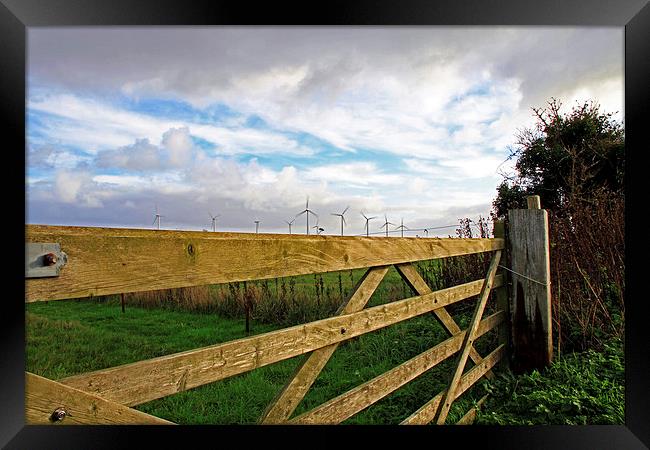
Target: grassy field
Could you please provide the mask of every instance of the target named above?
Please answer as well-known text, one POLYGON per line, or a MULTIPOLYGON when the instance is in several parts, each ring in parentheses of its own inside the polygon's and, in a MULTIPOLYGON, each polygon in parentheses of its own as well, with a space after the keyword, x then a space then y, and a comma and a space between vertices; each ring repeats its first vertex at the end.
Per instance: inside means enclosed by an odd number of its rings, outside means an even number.
MULTIPOLYGON (((128 305, 125 312, 121 311, 119 296, 101 299, 84 299, 27 304, 26 309, 26 370, 54 379, 245 337, 243 317, 231 318, 214 313, 128 305)), ((431 315, 424 315, 345 342, 339 347, 294 414, 300 414, 388 370, 444 340, 448 335, 431 315)), ((303 355, 224 380, 137 406, 139 410, 182 424, 255 424, 265 408, 284 385, 303 355)), ((450 377, 455 356, 445 361, 365 410, 347 420, 344 424, 397 424, 444 388, 450 377)), ((411 294, 392 269, 371 300, 370 304, 378 304, 411 294)), ((459 399, 452 410, 447 422, 454 423, 485 393, 480 383, 459 399)), ((496 334, 493 330, 477 342, 478 350, 484 354, 495 347, 496 334)), ((253 320, 250 334, 257 334, 284 327, 279 324, 263 323, 253 320)), ((313 277, 297 277, 296 291, 316 290, 313 277)), ((469 316, 465 314, 455 316, 461 327, 466 327, 469 316)), ((337 284, 338 274, 327 274, 328 282, 337 284)), ((363 272, 352 273, 355 283, 363 272)), ((475 304, 469 300, 462 303, 475 304)))

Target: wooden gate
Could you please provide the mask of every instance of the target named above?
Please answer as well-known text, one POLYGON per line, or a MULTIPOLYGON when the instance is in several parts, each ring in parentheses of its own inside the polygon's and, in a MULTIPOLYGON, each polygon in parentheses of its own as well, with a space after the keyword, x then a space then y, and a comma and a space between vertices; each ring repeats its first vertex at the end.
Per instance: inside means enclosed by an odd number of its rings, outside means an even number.
MULTIPOLYGON (((137 411, 131 407, 303 354, 309 354, 260 419, 260 423, 337 424, 366 408, 446 359, 458 353, 455 369, 449 380, 448 386, 401 423, 406 424, 444 423, 453 401, 484 376, 491 377, 494 366, 507 355, 509 316, 504 274, 497 273, 506 242, 501 224, 496 224, 495 231, 499 237, 491 239, 350 237, 166 231, 26 225, 26 243, 59 244, 67 259, 58 276, 26 279, 26 302, 32 302, 281 277, 363 268, 368 269, 335 316, 255 336, 73 376, 55 381, 26 372, 26 423, 31 424, 71 423, 86 424, 171 424, 165 420, 137 411), (450 335, 448 339, 379 376, 309 411, 292 418, 292 414, 340 343, 344 341, 427 313, 433 313, 450 335), (433 292, 415 269, 413 262, 483 252, 492 253, 492 259, 484 278, 433 292), (378 306, 363 308, 392 265, 418 295, 378 306), (476 306, 468 328, 462 330, 446 310, 446 306, 477 296, 476 306), (474 348, 477 338, 497 327, 501 327, 499 346, 483 358, 474 348), (498 311, 486 318, 483 313, 492 289, 497 293, 498 311), (464 372, 468 358, 476 365, 464 372)), ((460 423, 470 423, 474 412, 470 410, 460 423)))

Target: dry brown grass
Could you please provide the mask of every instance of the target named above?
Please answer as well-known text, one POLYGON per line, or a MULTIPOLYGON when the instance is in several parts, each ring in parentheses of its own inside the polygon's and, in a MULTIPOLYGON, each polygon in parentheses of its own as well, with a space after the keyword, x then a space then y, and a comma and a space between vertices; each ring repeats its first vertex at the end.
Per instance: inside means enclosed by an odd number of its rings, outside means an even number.
POLYGON ((554 331, 561 349, 582 351, 590 348, 599 350, 609 338, 624 338, 625 288, 624 231, 624 199, 622 195, 601 190, 587 199, 575 200, 562 216, 550 215, 551 267, 554 331))

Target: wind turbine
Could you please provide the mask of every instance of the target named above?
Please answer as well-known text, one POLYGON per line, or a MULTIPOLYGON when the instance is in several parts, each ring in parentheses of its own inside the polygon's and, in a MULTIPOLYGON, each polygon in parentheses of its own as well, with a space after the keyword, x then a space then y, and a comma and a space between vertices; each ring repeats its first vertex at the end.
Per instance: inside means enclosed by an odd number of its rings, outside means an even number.
POLYGON ((289 228, 289 234, 293 234, 291 232, 291 228, 294 221, 295 221, 295 216, 294 219, 289 222, 290 221, 284 221, 288 224, 289 228))
POLYGON ((309 214, 312 214, 318 218, 318 215, 308 208, 309 197, 307 197, 306 206, 305 210, 304 210, 296 215, 296 218, 301 215, 306 213, 307 215, 307 219, 306 224, 307 235, 309 235, 309 214))
POLYGON ((331 215, 340 216, 341 218, 341 236, 343 236, 343 229, 344 223, 346 223, 344 216, 344 215, 349 208, 349 206, 347 206, 343 211, 343 212, 339 214, 337 213, 331 213, 331 215))
POLYGON ((428 237, 428 232, 430 231, 426 228, 423 229, 423 230, 425 233, 425 237, 428 237))
POLYGON ((386 229, 386 237, 390 236, 389 235, 389 229, 388 225, 395 225, 395 224, 390 222, 387 220, 387 216, 385 214, 385 222, 384 224, 380 229, 385 227, 386 229))
POLYGON ((409 229, 403 225, 403 217, 401 220, 401 225, 398 227, 396 227, 396 231, 397 229, 401 229, 401 237, 404 237, 403 234, 404 229, 409 229))
POLYGON ((256 228, 255 233, 258 234, 259 225, 260 221, 261 220, 258 219, 254 220, 254 222, 256 226, 256 228))
POLYGON ((213 216, 211 212, 209 212, 209 216, 211 217, 212 221, 212 231, 215 232, 216 232, 216 220, 219 216, 220 218, 220 214, 213 216))
POLYGON ((369 236, 369 220, 376 218, 376 216, 370 217, 371 218, 366 217, 362 210, 361 213, 361 214, 366 220, 366 226, 365 224, 366 232, 367 236, 369 236))
POLYGON ((152 223, 152 225, 156 223, 156 221, 158 222, 157 229, 160 230, 160 218, 165 216, 159 214, 158 211, 157 205, 156 203, 155 210, 155 215, 154 220, 152 223))

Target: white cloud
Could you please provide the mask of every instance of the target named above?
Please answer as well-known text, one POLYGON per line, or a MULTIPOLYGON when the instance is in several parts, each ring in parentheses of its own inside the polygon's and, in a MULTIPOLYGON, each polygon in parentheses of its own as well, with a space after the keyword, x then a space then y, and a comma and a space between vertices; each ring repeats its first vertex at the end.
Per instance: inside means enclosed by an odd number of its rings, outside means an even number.
POLYGON ((169 164, 174 167, 182 167, 186 165, 191 161, 193 144, 189 134, 189 129, 186 127, 175 129, 170 129, 163 134, 161 146, 168 151, 169 164))
POLYGON ((327 183, 342 183, 347 186, 363 186, 374 185, 378 188, 387 185, 403 184, 405 180, 403 176, 380 171, 375 163, 367 162, 352 162, 354 163, 333 164, 306 168, 303 176, 308 180, 312 180, 327 183))
POLYGON ((29 174, 30 198, 44 209, 45 199, 82 217, 83 207, 106 205, 93 211, 99 217, 105 208, 126 208, 129 219, 145 210, 138 223, 151 222, 149 211, 156 202, 181 223, 200 223, 207 218, 201 207, 227 210, 231 226, 248 226, 253 215, 264 215, 263 226, 284 226, 282 221, 301 209, 308 194, 326 229, 339 229, 329 213, 351 204, 350 229, 362 229, 361 209, 377 216, 385 211, 410 223, 445 221, 488 210, 500 177, 495 173, 506 157, 517 128, 532 125, 531 107, 543 106, 551 96, 559 97, 567 107, 583 99, 596 98, 606 111, 622 110, 622 30, 589 28, 370 27, 356 28, 315 27, 193 28, 29 29, 28 52, 30 95, 27 107, 39 120, 27 122, 30 144, 51 145, 52 149, 29 153, 39 169, 55 169, 51 175, 29 174), (126 110, 100 91, 138 99, 185 101, 199 109, 216 104, 225 105, 237 116, 215 124, 196 119, 180 120, 126 110), (317 158, 280 166, 261 163, 275 156, 310 157, 317 152, 291 134, 308 133, 342 149, 331 163, 306 165, 317 158), (406 170, 386 165, 380 152, 395 155, 405 163, 406 170), (97 157, 97 166, 89 167, 89 159, 64 149, 72 146, 97 157), (259 116, 269 128, 247 128, 246 119, 259 116), (215 145, 206 151, 193 145, 192 137, 215 145), (235 160, 240 155, 267 156, 244 163, 235 160), (365 149, 381 156, 372 162, 365 149), (127 169, 127 173, 115 174, 113 169, 127 169), (70 170, 84 163, 84 170, 70 170))
POLYGON ((142 139, 136 139, 135 143, 131 145, 121 147, 115 150, 102 150, 97 153, 97 166, 101 168, 119 168, 133 170, 154 170, 163 168, 163 161, 161 161, 161 150, 156 146, 151 144, 147 138, 142 139))
POLYGON ((241 154, 271 154, 312 155, 314 151, 283 135, 273 131, 242 127, 228 128, 198 123, 164 119, 120 109, 107 103, 92 99, 66 94, 52 94, 30 99, 28 109, 37 112, 47 113, 53 115, 53 125, 44 127, 41 131, 50 142, 61 142, 67 145, 79 147, 94 155, 102 150, 110 151, 116 148, 126 148, 134 142, 146 142, 152 145, 163 145, 169 152, 170 162, 177 166, 187 161, 187 156, 191 143, 190 136, 201 138, 217 146, 221 153, 230 155, 241 154), (170 134, 165 138, 166 131, 170 134))
POLYGON ((64 203, 77 203, 81 206, 91 208, 97 208, 102 206, 101 195, 97 195, 93 185, 91 173, 76 170, 74 171, 60 170, 55 174, 54 181, 54 189, 58 200, 64 203))

